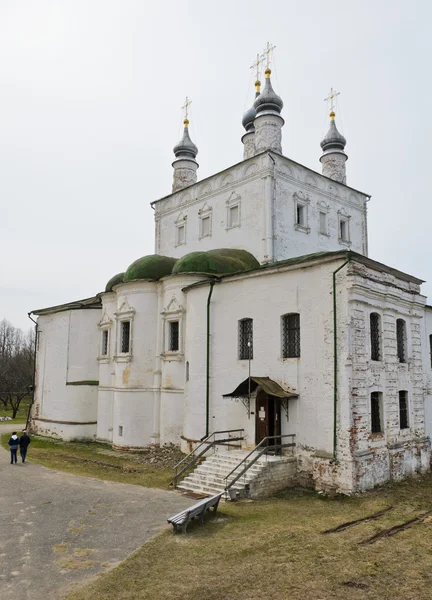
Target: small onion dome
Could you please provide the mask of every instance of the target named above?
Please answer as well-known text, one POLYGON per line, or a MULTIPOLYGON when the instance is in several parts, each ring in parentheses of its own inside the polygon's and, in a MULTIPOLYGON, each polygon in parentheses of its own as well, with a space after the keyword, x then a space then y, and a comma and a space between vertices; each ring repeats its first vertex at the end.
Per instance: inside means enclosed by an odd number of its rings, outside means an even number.
POLYGON ((328 132, 324 138, 321 142, 321 147, 324 152, 335 150, 344 151, 346 143, 346 139, 343 135, 339 133, 335 123, 335 113, 332 111, 330 114, 330 127, 328 132))
POLYGON ((114 286, 118 284, 123 282, 124 273, 118 273, 111 278, 106 285, 105 290, 105 292, 111 292, 114 286))
POLYGON ((256 116, 256 111, 254 107, 255 106, 251 106, 244 114, 242 121, 242 124, 246 131, 249 132, 254 130, 254 120, 256 116))
POLYGON ((205 252, 201 251, 189 253, 177 261, 172 272, 173 274, 186 273, 199 273, 220 275, 250 270, 259 267, 259 263, 255 257, 245 250, 233 249, 216 249, 205 252))
POLYGON ((123 281, 126 282, 136 280, 158 280, 166 276, 171 274, 174 265, 177 259, 160 255, 147 255, 136 260, 129 266, 124 275, 123 281))
POLYGON ((196 145, 191 141, 188 130, 189 121, 186 118, 184 121, 184 131, 182 140, 174 147, 173 151, 177 159, 178 158, 188 158, 195 159, 198 153, 198 149, 196 145))
POLYGON ((281 98, 275 93, 272 87, 270 77, 271 71, 268 67, 265 71, 265 75, 266 77, 264 89, 256 99, 254 104, 258 117, 259 113, 266 111, 271 111, 275 113, 280 114, 283 107, 283 102, 281 98))

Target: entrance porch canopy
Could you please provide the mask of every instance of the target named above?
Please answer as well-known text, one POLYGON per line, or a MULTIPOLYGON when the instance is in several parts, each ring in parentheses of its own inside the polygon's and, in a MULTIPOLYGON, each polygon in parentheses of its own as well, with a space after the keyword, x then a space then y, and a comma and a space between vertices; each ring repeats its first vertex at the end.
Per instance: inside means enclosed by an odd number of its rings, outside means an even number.
POLYGON ((280 385, 273 380, 267 377, 251 377, 253 376, 247 378, 241 383, 238 386, 233 392, 223 395, 223 397, 230 397, 235 398, 248 397, 250 393, 254 392, 259 385, 263 391, 272 396, 280 398, 297 398, 298 394, 284 390, 280 385), (249 379, 250 381, 250 389, 249 386, 249 379))

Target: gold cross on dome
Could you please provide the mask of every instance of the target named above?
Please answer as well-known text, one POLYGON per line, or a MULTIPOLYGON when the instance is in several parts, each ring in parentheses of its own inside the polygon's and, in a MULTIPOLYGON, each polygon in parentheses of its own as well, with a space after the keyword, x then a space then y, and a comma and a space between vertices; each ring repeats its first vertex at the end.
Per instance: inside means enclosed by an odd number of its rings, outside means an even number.
POLYGON ((335 99, 339 94, 340 96, 340 92, 337 92, 331 88, 328 97, 323 100, 330 103, 330 112, 334 112, 335 104, 335 99))
POLYGON ((270 53, 277 47, 267 42, 266 48, 264 50, 262 55, 261 56, 262 60, 266 60, 266 69, 270 68, 270 53))
POLYGON ((191 106, 192 101, 186 96, 185 104, 182 106, 182 110, 186 111, 185 112, 184 120, 187 121, 188 119, 188 111, 190 104, 191 106))
POLYGON ((262 61, 263 63, 263 59, 258 53, 256 56, 256 59, 250 68, 252 69, 256 69, 256 81, 259 81, 260 79, 260 68, 262 61))

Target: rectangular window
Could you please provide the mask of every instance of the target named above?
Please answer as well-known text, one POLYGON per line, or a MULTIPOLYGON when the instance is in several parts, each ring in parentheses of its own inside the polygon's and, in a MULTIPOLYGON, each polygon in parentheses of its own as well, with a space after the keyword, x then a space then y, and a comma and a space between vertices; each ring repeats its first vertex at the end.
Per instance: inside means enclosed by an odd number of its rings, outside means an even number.
POLYGON ((348 241, 348 224, 346 220, 344 219, 340 219, 340 224, 339 222, 340 230, 340 240, 344 241, 348 241))
POLYGON ((320 234, 328 235, 326 234, 328 233, 327 226, 327 214, 323 212, 319 212, 319 230, 320 234))
POLYGON ((305 206, 302 205, 297 203, 296 210, 296 224, 304 227, 306 223, 305 213, 306 211, 305 206))
POLYGON ((176 243, 177 245, 181 245, 185 243, 185 225, 178 225, 176 229, 176 243))
POLYGON ((119 426, 118 429, 118 433, 119 437, 122 437, 123 435, 123 426, 119 426))
POLYGON ((238 344, 239 342, 239 351, 238 355, 240 360, 244 360, 253 359, 253 320, 250 318, 239 320, 239 327, 238 331, 239 337, 238 344))
POLYGON ((228 213, 228 227, 231 228, 239 226, 240 222, 240 214, 239 205, 235 205, 235 206, 230 207, 228 213))
POLYGON ((381 336, 380 315, 376 313, 370 313, 370 328, 371 350, 371 359, 375 361, 381 361, 381 336))
POLYGON ((296 314, 289 314, 282 316, 282 357, 285 358, 300 357, 300 315, 295 313, 296 314))
POLYGON ((129 353, 130 351, 130 328, 131 324, 130 321, 125 321, 121 322, 121 353, 129 353))
POLYGON ((408 429, 409 427, 408 399, 408 391, 399 391, 399 413, 400 429, 408 429))
POLYGON ((382 411, 382 392, 371 392, 371 429, 372 433, 380 433, 383 431, 382 426, 383 426, 382 411))
POLYGON ((168 324, 169 328, 168 337, 168 351, 174 352, 179 350, 179 321, 170 321, 168 324))
POLYGON ((397 355, 400 363, 406 363, 406 322, 402 319, 397 319, 396 324, 397 346, 397 355))
POLYGON ((102 339, 101 356, 107 356, 108 354, 108 330, 103 330, 102 333, 102 339))
POLYGON ((201 218, 201 237, 209 236, 210 234, 210 216, 206 216, 206 217, 201 218))

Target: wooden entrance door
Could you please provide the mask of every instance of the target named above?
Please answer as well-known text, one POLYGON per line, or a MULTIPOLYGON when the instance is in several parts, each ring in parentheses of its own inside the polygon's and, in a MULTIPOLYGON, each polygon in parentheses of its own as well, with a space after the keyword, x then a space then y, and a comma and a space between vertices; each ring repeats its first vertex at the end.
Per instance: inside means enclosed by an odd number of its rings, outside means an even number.
MULTIPOLYGON (((262 441, 265 437, 278 436, 281 434, 281 408, 280 399, 269 395, 261 389, 256 396, 256 444, 262 441)), ((273 445, 278 440, 270 440, 269 445, 273 445)))

